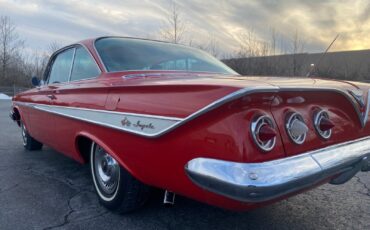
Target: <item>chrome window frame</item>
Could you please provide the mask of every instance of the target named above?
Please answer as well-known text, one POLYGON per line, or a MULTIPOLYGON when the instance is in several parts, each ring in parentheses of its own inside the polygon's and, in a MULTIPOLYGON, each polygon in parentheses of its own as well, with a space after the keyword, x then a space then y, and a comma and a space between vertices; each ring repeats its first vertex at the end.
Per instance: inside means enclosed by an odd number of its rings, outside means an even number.
POLYGON ((53 85, 55 84, 60 85, 67 84, 71 82, 75 82, 89 80, 98 78, 102 73, 102 69, 100 67, 98 63, 87 47, 83 44, 81 43, 77 43, 62 48, 53 53, 49 59, 48 63, 43 75, 43 79, 45 83, 45 85, 53 85), (93 60, 98 71, 99 72, 97 76, 93 77, 75 80, 71 80, 71 75, 73 70, 73 66, 75 59, 75 55, 77 47, 82 47, 90 56, 92 60, 93 60), (69 81, 58 83, 49 83, 50 76, 50 72, 53 64, 54 64, 55 58, 60 54, 70 49, 74 49, 74 51, 72 59, 72 63, 70 69, 68 80, 69 81))
POLYGON ((47 79, 45 79, 45 81, 46 85, 61 84, 65 84, 63 83, 69 82, 71 70, 73 65, 75 51, 75 47, 73 46, 67 46, 55 52, 50 58, 47 66, 45 72, 47 69, 47 79), (63 82, 55 83, 51 83, 49 82, 50 78, 51 71, 56 59, 59 55, 73 49, 72 60, 71 59, 71 64, 69 72, 69 77, 68 75, 67 81, 63 82))
POLYGON ((72 73, 75 60, 76 50, 77 48, 75 47, 77 46, 73 47, 73 51, 72 62, 70 67, 68 81, 66 82, 70 82, 71 80, 71 75, 72 73))
POLYGON ((102 73, 102 72, 98 64, 93 56, 89 50, 82 44, 76 44, 75 46, 75 50, 73 59, 72 68, 70 74, 68 83, 69 82, 75 82, 87 80, 98 78, 102 73), (76 51, 78 47, 82 47, 89 55, 92 60, 94 61, 96 69, 98 70, 98 72, 97 76, 93 77, 83 78, 84 79, 71 80, 72 77, 73 67, 75 61, 75 57, 76 51))

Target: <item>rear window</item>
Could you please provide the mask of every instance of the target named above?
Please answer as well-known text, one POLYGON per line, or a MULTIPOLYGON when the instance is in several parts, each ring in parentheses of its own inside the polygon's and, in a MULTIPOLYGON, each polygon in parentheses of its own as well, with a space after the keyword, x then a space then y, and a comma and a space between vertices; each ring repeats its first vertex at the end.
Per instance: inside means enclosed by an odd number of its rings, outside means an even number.
POLYGON ((103 38, 95 41, 95 46, 108 72, 139 70, 173 70, 195 72, 209 72, 227 74, 237 74, 223 63, 210 55, 200 50, 180 45, 162 42, 125 38, 103 38))

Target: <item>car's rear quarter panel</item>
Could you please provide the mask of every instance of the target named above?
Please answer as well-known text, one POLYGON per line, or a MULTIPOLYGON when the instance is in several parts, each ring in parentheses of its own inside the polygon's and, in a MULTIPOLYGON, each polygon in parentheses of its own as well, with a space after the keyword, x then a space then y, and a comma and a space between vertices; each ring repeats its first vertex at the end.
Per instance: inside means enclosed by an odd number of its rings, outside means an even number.
MULTIPOLYGON (((267 154, 258 151, 249 132, 250 119, 258 113, 273 115, 269 112, 272 95, 262 94, 254 94, 226 104, 195 119, 160 137, 152 138, 145 137, 83 122, 77 121, 62 117, 58 117, 58 124, 66 127, 62 135, 67 137, 68 146, 76 136, 85 136, 91 138, 108 151, 127 169, 137 178, 143 182, 153 186, 167 189, 198 200, 231 208, 251 207, 257 204, 242 204, 220 196, 206 192, 191 182, 185 174, 184 165, 193 158, 204 157, 243 162, 252 161, 256 162, 284 157, 285 155, 281 140, 278 136, 276 151, 267 154)), ((188 91, 187 100, 193 100, 191 92, 188 91)), ((127 94, 122 94, 123 98, 127 94)))

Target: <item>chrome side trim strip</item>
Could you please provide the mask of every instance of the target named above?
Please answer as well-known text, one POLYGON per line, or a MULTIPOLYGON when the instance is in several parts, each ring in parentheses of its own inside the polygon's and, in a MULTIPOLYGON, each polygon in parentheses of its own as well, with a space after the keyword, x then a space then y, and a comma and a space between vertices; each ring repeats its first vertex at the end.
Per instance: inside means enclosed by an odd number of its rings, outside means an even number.
POLYGON ((100 54, 97 50, 95 46, 96 41, 105 37, 100 37, 95 39, 94 38, 93 45, 93 49, 96 55, 97 56, 100 63, 103 68, 103 71, 107 73, 108 71, 105 65, 100 56, 100 54))
POLYGON ((251 93, 258 92, 277 92, 278 88, 276 87, 253 87, 249 88, 245 88, 238 90, 219 99, 190 115, 185 118, 170 117, 142 114, 123 113, 112 111, 88 109, 85 108, 69 107, 50 105, 19 102, 14 102, 20 105, 28 106, 39 110, 59 115, 68 117, 103 126, 120 130, 147 137, 159 137, 188 122, 208 112, 221 106, 226 103, 251 93), (130 124, 137 124, 138 121, 144 122, 148 125, 152 124, 155 128, 150 131, 143 132, 143 131, 127 127, 123 127, 122 122, 126 116, 130 124), (101 117, 101 114, 105 114, 107 117, 101 117), (116 119, 121 119, 120 122, 116 119), (121 125, 118 124, 121 122, 121 125))
MULTIPOLYGON (((363 128, 366 124, 370 106, 367 106, 367 112, 364 114, 361 113, 354 98, 347 92, 340 89, 332 88, 325 88, 321 87, 311 88, 306 87, 302 88, 296 87, 284 87, 284 88, 273 86, 264 86, 262 87, 256 86, 254 87, 243 88, 227 95, 211 103, 199 110, 195 112, 184 118, 164 117, 152 115, 140 114, 133 114, 116 112, 112 111, 98 110, 86 109, 84 108, 68 107, 49 105, 40 105, 42 106, 54 107, 70 109, 74 110, 91 111, 95 111, 101 113, 118 114, 121 116, 127 115, 131 115, 134 117, 143 117, 156 119, 171 120, 177 122, 170 123, 166 123, 166 127, 162 126, 157 132, 152 132, 146 133, 134 131, 117 126, 117 121, 113 128, 116 128, 123 131, 127 131, 136 134, 149 137, 158 137, 165 134, 182 125, 196 118, 229 102, 250 94, 257 93, 264 93, 268 92, 273 93, 288 91, 330 91, 339 93, 347 98, 350 102, 358 115, 361 125, 363 128)), ((104 126, 111 127, 112 125, 107 122, 94 121, 94 118, 92 117, 86 120, 82 117, 71 116, 62 112, 63 111, 58 110, 58 114, 67 116, 92 123, 96 123, 104 126)), ((368 94, 368 104, 370 104, 370 94, 368 94)), ((48 110, 44 109, 44 111, 49 112, 53 112, 53 110, 49 109, 48 110)), ((22 102, 15 102, 19 104, 25 104, 22 102)), ((135 119, 134 122, 138 122, 135 119)), ((31 103, 25 103, 28 104, 33 104, 31 103)), ((34 104, 39 105, 41 104, 34 104)))
POLYGON ((154 137, 173 125, 181 121, 181 119, 177 118, 169 117, 145 115, 130 113, 125 113, 110 111, 89 109, 72 107, 56 106, 30 103, 16 102, 16 104, 29 107, 37 110, 46 112, 94 124, 127 132, 148 137, 154 137))
POLYGON ((362 127, 366 127, 365 126, 367 122, 370 108, 370 90, 368 90, 366 105, 366 107, 365 111, 362 115, 361 119, 362 125, 362 127))
POLYGON ((295 156, 261 163, 242 163, 206 158, 196 158, 188 162, 185 166, 186 173, 193 182, 204 189, 227 197, 236 200, 244 202, 261 202, 275 199, 311 186, 337 175, 347 175, 348 172, 354 173, 345 179, 349 180, 356 173, 367 166, 369 162, 367 157, 370 156, 370 137, 367 137, 334 145, 295 156))
MULTIPOLYGON (((355 101, 355 99, 347 92, 340 89, 335 88, 319 87, 280 87, 274 86, 265 86, 261 87, 257 86, 253 87, 243 88, 221 98, 206 106, 185 118, 183 121, 176 124, 168 130, 164 131, 163 134, 183 124, 196 118, 201 115, 219 107, 224 104, 231 101, 253 93, 273 93, 291 91, 314 91, 312 92, 321 91, 329 91, 338 93, 344 96, 351 103, 357 114, 362 127, 366 126, 366 122, 362 118, 363 116, 359 109, 359 107, 355 101)), ((369 111, 368 111, 367 115, 363 115, 367 118, 369 111)), ((370 93, 368 97, 370 98, 370 93)), ((370 103, 370 100, 367 102, 370 103)))
MULTIPOLYGON (((200 116, 223 105, 229 102, 253 93, 264 92, 278 92, 278 87, 271 86, 267 87, 265 86, 263 87, 253 87, 245 88, 238 90, 223 97, 211 103, 199 110, 186 117, 182 122, 175 125, 171 129, 175 128, 200 116)), ((171 130, 167 130, 166 132, 170 131, 171 130)))

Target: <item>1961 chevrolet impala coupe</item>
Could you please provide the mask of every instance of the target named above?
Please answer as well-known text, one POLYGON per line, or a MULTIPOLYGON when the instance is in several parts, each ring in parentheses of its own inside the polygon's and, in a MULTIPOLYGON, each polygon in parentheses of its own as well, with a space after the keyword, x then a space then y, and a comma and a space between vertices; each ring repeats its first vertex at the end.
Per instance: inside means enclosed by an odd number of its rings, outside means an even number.
POLYGON ((176 193, 213 205, 234 210, 247 210, 286 198, 324 183, 341 184, 351 179, 358 171, 370 171, 370 126, 369 117, 370 101, 369 84, 308 78, 246 77, 239 75, 219 61, 202 51, 185 46, 148 40, 114 37, 104 37, 85 41, 65 47, 53 54, 46 69, 42 82, 33 77, 35 88, 14 96, 10 116, 21 127, 24 147, 28 150, 39 150, 45 144, 82 163, 90 163, 92 180, 100 202, 109 209, 125 212, 132 211, 145 203, 151 186, 166 190, 165 201, 172 202, 176 193))

